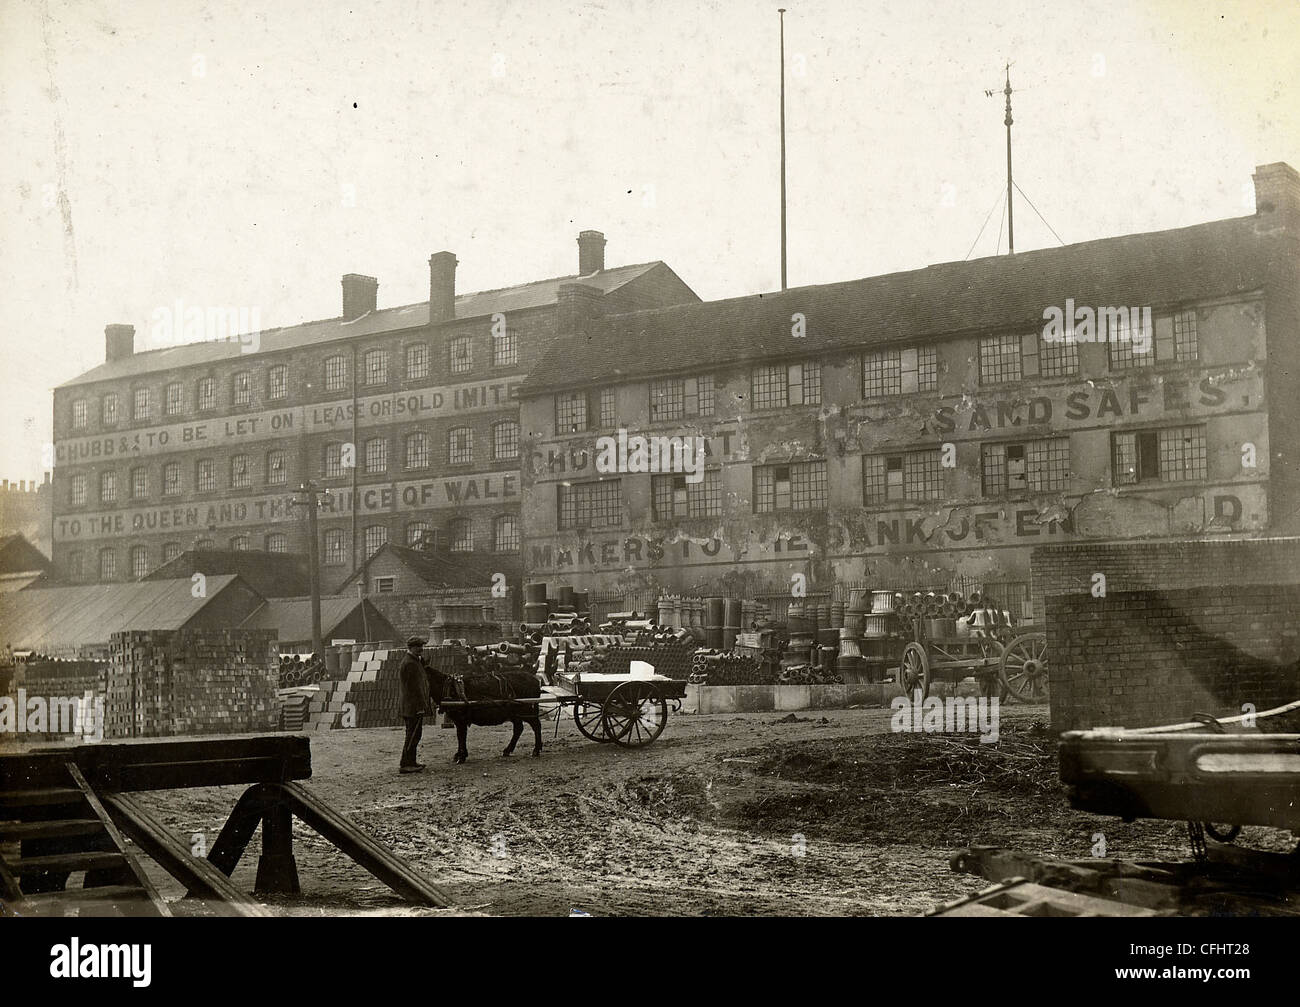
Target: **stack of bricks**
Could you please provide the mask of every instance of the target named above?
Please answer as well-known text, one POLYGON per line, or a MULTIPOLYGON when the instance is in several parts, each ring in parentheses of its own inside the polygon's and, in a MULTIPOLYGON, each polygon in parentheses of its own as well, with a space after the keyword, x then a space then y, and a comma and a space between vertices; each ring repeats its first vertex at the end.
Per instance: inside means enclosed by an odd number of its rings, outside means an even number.
POLYGON ((320 694, 310 701, 304 730, 322 731, 340 727, 375 727, 400 725, 402 721, 399 709, 400 693, 400 668, 406 653, 403 649, 360 650, 355 655, 351 668, 343 680, 320 682, 320 694))
POLYGON ((47 730, 40 733, 28 733, 25 728, 31 723, 30 710, 15 709, 15 716, 27 716, 20 740, 30 743, 74 740, 95 733, 94 720, 69 723, 72 714, 65 701, 76 700, 77 717, 94 717, 94 697, 102 696, 107 670, 104 662, 89 660, 50 660, 26 661, 18 666, 10 688, 0 691, 17 702, 19 689, 23 689, 22 698, 28 701, 38 697, 45 705, 47 730), (88 706, 87 712, 79 712, 88 706))
MULTIPOLYGON (((1185 721, 1193 712, 1225 717, 1240 715, 1246 703, 1259 712, 1300 697, 1300 586, 1245 585, 1231 588, 1198 588, 1183 590, 1108 592, 1105 597, 1058 595, 1046 600, 1052 728, 1064 730, 1104 726, 1138 727, 1185 721)), ((1259 721, 1260 731, 1296 731, 1296 718, 1259 721)))
POLYGON ((173 634, 169 648, 170 722, 172 734, 225 734, 275 730, 278 725, 278 708, 275 692, 278 680, 278 655, 274 630, 183 630, 173 634))

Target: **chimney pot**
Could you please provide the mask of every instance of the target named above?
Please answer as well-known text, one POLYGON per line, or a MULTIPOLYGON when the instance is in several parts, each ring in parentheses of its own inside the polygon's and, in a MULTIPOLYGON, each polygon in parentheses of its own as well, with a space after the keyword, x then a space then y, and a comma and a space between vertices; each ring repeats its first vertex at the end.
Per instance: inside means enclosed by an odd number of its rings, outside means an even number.
POLYGON ((580 276, 589 276, 604 270, 604 249, 606 240, 602 232, 594 230, 584 230, 579 233, 577 240, 579 248, 579 265, 578 272, 580 276))
POLYGON ((360 274, 351 273, 343 275, 341 280, 342 290, 342 316, 344 321, 351 321, 376 310, 377 304, 377 278, 360 274))
POLYGON ((431 255, 429 261, 430 281, 429 320, 431 324, 455 320, 455 273, 458 262, 454 253, 447 251, 441 251, 431 255))
POLYGON ((129 324, 110 324, 105 327, 106 355, 106 363, 132 356, 134 352, 134 326, 129 324))

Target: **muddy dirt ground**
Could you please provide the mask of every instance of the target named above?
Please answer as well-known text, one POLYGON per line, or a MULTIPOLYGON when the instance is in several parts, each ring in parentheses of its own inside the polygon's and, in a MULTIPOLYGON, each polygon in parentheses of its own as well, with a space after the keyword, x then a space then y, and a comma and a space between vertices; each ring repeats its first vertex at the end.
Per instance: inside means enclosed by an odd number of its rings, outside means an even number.
MULTIPOLYGON (((974 739, 890 733, 888 709, 774 714, 673 716, 660 740, 634 751, 588 742, 566 718, 556 739, 546 721, 543 757, 533 760, 528 730, 513 758, 500 757, 509 728, 471 728, 468 764, 452 766, 455 732, 427 725, 420 753, 426 772, 402 776, 396 770, 402 735, 397 729, 342 730, 312 735, 313 775, 307 786, 453 894, 459 911, 501 915, 568 915, 573 909, 596 915, 915 915, 988 884, 948 869, 952 850, 979 842, 1070 858, 1087 858, 1098 833, 1104 833, 1107 857, 1184 859, 1188 849, 1183 825, 1169 822, 1124 823, 1071 811, 1056 780, 1055 743, 1046 726, 1046 707, 1004 708, 998 745, 980 746, 974 739)), ((295 821, 295 846, 303 895, 269 901, 280 912, 297 915, 371 914, 418 915, 436 911, 411 909, 343 855, 295 821)), ((144 795, 162 820, 197 851, 214 840, 240 791, 235 787, 144 795)), ((251 891, 259 845, 255 836, 234 877, 251 891)), ((166 895, 180 896, 174 882, 160 877, 166 895)))

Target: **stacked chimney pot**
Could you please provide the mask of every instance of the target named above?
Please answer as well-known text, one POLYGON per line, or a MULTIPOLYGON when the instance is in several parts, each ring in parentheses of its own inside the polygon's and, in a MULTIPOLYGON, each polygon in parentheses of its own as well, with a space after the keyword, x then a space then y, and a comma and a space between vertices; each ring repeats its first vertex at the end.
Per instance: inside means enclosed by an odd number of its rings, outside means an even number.
POLYGON ((360 274, 350 273, 343 275, 341 280, 342 290, 342 316, 344 321, 351 321, 377 309, 377 278, 360 274))
POLYGON ((449 251, 441 251, 431 255, 429 261, 430 280, 429 319, 430 324, 454 320, 455 316, 455 272, 458 263, 455 254, 449 251))
POLYGON ((602 232, 595 230, 584 230, 579 233, 577 240, 579 248, 579 265, 578 272, 580 276, 588 276, 604 270, 604 251, 606 240, 602 232))

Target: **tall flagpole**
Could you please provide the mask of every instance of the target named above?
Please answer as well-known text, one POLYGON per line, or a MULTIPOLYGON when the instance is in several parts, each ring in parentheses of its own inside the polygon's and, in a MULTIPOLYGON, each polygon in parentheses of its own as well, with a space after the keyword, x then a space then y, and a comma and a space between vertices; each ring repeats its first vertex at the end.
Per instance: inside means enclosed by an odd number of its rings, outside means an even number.
POLYGON ((1012 191, 1012 161, 1011 128, 1013 122, 1011 104, 1012 89, 1009 80, 1009 62, 1006 67, 1006 81, 1004 93, 1006 97, 1005 114, 1007 161, 1007 217, 1009 248, 1008 254, 1014 254, 1013 208, 1012 191))
POLYGON ((785 128, 785 72, 784 49, 784 22, 783 17, 786 9, 782 8, 779 10, 780 22, 780 47, 781 65, 780 88, 780 206, 781 248, 781 288, 784 292, 787 288, 787 243, 786 220, 786 151, 785 128))

